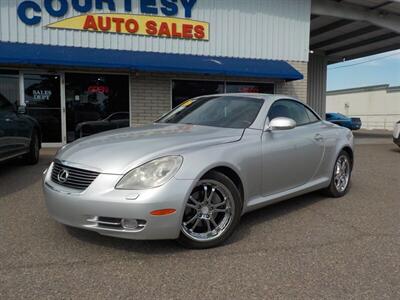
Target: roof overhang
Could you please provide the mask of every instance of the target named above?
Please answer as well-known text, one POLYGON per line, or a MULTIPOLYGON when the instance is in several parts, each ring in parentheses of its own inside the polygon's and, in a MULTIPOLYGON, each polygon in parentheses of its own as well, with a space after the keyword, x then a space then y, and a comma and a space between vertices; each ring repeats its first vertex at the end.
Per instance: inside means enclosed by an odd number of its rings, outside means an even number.
POLYGON ((303 79, 303 75, 285 61, 253 59, 219 57, 188 55, 158 53, 152 52, 139 52, 69 47, 51 46, 0 42, 0 64, 15 65, 29 65, 56 66, 72 68, 94 68, 120 70, 152 72, 181 73, 191 74, 214 75, 229 77, 236 77, 259 78, 290 81, 293 80, 303 79))
POLYGON ((311 27, 310 40, 310 50, 327 56, 328 62, 332 63, 345 60, 349 60, 379 53, 400 49, 400 1, 374 0, 313 0, 312 5, 311 27))

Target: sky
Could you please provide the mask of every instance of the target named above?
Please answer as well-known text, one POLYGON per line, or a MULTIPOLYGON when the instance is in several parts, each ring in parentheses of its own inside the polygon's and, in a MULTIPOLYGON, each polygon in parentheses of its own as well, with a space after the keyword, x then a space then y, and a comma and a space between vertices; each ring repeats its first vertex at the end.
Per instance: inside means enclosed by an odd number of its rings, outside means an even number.
POLYGON ((327 91, 374 85, 384 84, 388 84, 391 86, 400 86, 400 50, 396 50, 355 60, 334 64, 328 66, 328 76, 327 91))

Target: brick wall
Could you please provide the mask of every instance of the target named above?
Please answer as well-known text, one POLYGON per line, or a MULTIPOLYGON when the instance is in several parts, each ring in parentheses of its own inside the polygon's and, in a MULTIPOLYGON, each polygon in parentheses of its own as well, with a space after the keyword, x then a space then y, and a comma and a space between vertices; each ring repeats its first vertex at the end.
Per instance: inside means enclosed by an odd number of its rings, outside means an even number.
POLYGON ((304 79, 295 81, 287 82, 280 82, 276 84, 275 92, 278 94, 283 94, 291 96, 300 100, 307 103, 307 84, 308 66, 308 62, 289 62, 294 68, 304 75, 304 79))
POLYGON ((140 125, 150 123, 171 109, 171 82, 170 77, 164 75, 150 74, 151 73, 137 76, 131 74, 131 109, 132 125, 140 125))
MULTIPOLYGON (((264 82, 272 82, 267 80, 258 79, 206 76, 168 74, 146 73, 141 73, 137 74, 131 74, 131 96, 132 126, 147 124, 152 122, 171 109, 171 79, 214 80, 264 82)), ((294 67, 304 75, 304 79, 299 81, 287 82, 275 82, 275 93, 290 95, 306 102, 307 94, 307 63, 303 62, 290 62, 294 67)))

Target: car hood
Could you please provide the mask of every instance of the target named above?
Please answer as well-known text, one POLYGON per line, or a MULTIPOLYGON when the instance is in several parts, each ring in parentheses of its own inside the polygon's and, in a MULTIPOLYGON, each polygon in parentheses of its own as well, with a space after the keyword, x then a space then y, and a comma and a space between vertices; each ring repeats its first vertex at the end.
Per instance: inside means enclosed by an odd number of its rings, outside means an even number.
POLYGON ((136 128, 126 128, 109 131, 80 139, 62 148, 57 154, 56 159, 77 167, 91 169, 102 173, 115 174, 124 174, 133 168, 153 159, 167 155, 178 155, 182 154, 186 151, 197 150, 201 147, 205 147, 218 144, 232 142, 240 140, 243 134, 244 129, 232 129, 193 125, 181 124, 158 124, 160 123, 136 128))

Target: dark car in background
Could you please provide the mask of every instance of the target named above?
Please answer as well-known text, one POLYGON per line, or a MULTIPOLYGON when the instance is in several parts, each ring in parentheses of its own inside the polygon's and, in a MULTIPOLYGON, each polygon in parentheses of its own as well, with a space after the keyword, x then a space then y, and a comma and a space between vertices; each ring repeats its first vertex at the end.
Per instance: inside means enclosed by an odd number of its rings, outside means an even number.
POLYGON ((110 115, 106 118, 101 120, 95 121, 89 121, 80 123, 76 125, 75 134, 76 138, 79 138, 106 131, 114 129, 125 128, 130 126, 129 116, 130 118, 129 112, 117 112, 110 115))
POLYGON ((22 157, 27 164, 36 164, 39 159, 39 153, 41 146, 41 132, 39 124, 35 119, 25 114, 26 110, 24 106, 18 107, 0 93, 0 162, 17 157, 22 157))
POLYGON ((362 123, 360 118, 351 118, 339 113, 327 113, 326 116, 326 120, 332 123, 336 124, 340 126, 345 127, 351 130, 358 130, 362 127, 362 123))

